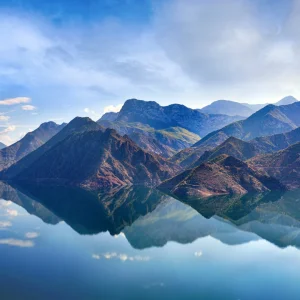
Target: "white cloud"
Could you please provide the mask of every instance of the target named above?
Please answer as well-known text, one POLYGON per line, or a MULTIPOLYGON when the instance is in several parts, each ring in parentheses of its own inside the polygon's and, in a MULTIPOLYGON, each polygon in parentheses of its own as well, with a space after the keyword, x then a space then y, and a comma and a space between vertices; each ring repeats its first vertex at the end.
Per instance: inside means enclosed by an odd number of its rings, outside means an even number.
POLYGON ((27 232, 25 235, 26 238, 30 239, 34 239, 38 237, 39 235, 39 233, 35 232, 27 232))
POLYGON ((84 110, 83 110, 86 115, 91 118, 94 119, 98 120, 99 119, 101 115, 99 114, 95 111, 89 108, 84 108, 84 110))
POLYGON ((38 108, 32 105, 24 105, 23 107, 22 105, 22 110, 29 111, 35 110, 38 108))
POLYGON ((300 88, 297 83, 300 75, 300 37, 299 33, 300 23, 300 1, 292 1, 291 9, 288 14, 283 17, 274 9, 270 12, 267 8, 261 9, 258 5, 262 5, 260 1, 240 0, 215 0, 207 1, 185 0, 166 1, 156 12, 156 26, 155 30, 157 39, 169 58, 181 67, 184 73, 199 85, 200 93, 210 98, 221 99, 235 99, 252 103, 279 99, 288 94, 294 94, 299 97, 300 93, 300 88))
POLYGON ((119 112, 121 109, 123 105, 124 104, 120 104, 115 106, 114 105, 110 105, 105 107, 104 109, 104 113, 115 112, 119 112))
POLYGON ((0 131, 0 135, 3 134, 5 134, 16 130, 16 126, 12 125, 9 126, 4 129, 5 130, 0 131))
POLYGON ((17 247, 26 248, 32 247, 34 246, 34 242, 33 241, 25 240, 14 239, 10 238, 12 239, 0 239, 0 244, 5 245, 13 246, 17 247))
MULTIPOLYGON (((9 86, 17 85, 25 88, 25 95, 29 95, 49 106, 62 110, 63 105, 73 104, 74 113, 86 107, 100 107, 106 112, 119 110, 120 106, 116 104, 133 97, 142 99, 159 101, 162 105, 177 102, 194 107, 200 107, 213 100, 225 98, 255 103, 274 101, 292 93, 296 98, 300 98, 300 88, 298 82, 300 74, 299 1, 294 1, 294 8, 283 18, 264 16, 265 10, 255 6, 262 1, 240 0, 214 0, 208 1, 186 0, 174 0, 172 1, 155 1, 159 7, 153 10, 153 19, 148 27, 128 26, 120 20, 111 18, 100 21, 90 22, 86 25, 75 23, 53 27, 49 19, 29 14, 26 19, 12 14, 0 14, 0 70, 1 84, 9 86)), ((12 104, 7 98, 3 104, 12 104)))
POLYGON ((31 99, 27 97, 15 97, 17 98, 12 98, 1 100, 0 101, 0 105, 14 105, 18 104, 27 103, 31 101, 31 99))
POLYGON ((0 116, 0 121, 7 121, 11 118, 9 116, 1 115, 0 116))

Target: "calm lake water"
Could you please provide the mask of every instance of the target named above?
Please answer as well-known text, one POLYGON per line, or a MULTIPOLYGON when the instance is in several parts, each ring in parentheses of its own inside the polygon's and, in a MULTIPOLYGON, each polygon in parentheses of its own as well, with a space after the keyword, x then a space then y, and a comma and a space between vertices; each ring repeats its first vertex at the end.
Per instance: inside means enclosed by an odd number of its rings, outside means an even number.
POLYGON ((82 190, 53 187, 13 187, 0 182, 0 299, 236 299, 300 299, 300 293, 300 197, 300 191, 291 192, 281 195, 249 195, 245 197, 219 197, 203 200, 177 200, 159 192, 143 188, 132 188, 93 193, 82 190))

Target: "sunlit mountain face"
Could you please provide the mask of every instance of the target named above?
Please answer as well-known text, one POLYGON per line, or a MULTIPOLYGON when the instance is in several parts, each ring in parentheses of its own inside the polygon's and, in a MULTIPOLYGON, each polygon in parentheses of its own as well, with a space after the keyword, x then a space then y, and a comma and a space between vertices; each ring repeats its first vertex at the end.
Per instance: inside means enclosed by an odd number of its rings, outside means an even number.
POLYGON ((53 299, 53 290, 57 298, 92 299, 106 298, 113 299, 151 299, 158 297, 181 299, 185 296, 189 299, 233 299, 265 299, 285 297, 292 299, 300 290, 297 280, 298 268, 300 264, 300 191, 276 192, 238 196, 227 196, 193 199, 173 198, 157 190, 144 187, 127 187, 93 191, 76 188, 34 185, 19 186, 0 183, 0 256, 1 288, 4 299, 53 299))

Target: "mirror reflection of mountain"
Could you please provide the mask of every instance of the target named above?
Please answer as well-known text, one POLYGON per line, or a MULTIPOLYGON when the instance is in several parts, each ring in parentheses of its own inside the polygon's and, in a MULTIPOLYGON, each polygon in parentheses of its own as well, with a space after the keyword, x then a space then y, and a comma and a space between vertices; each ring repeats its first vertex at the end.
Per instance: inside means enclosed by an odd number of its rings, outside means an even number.
POLYGON ((58 186, 46 186, 28 185, 14 188, 7 184, 0 182, 0 194, 3 199, 10 200, 26 209, 29 213, 37 216, 46 223, 57 224, 62 220, 80 234, 95 234, 108 231, 112 235, 124 233, 129 243, 136 249, 142 249, 152 247, 162 247, 171 240, 182 244, 190 243, 201 237, 211 236, 226 244, 235 245, 244 243, 262 238, 280 247, 286 247, 290 245, 300 247, 300 191, 290 191, 283 194, 277 193, 260 194, 239 196, 222 196, 191 200, 183 199, 174 199, 156 190, 142 187, 131 187, 97 191, 89 191, 77 188, 69 188, 58 186))
MULTIPOLYGON (((158 191, 144 187, 128 187, 97 191, 89 191, 84 189, 59 186, 35 185, 27 185, 25 186, 17 186, 16 188, 29 198, 41 204, 60 219, 64 221, 76 231, 81 234, 95 234, 108 231, 112 235, 119 234, 125 226, 131 225, 139 216, 144 215, 154 210, 158 203, 159 203, 168 197, 158 191)), ((24 202, 19 204, 23 206, 24 202)))
POLYGON ((137 249, 143 249, 151 247, 162 247, 170 241, 177 242, 183 244, 191 243, 197 239, 202 237, 211 236, 227 244, 232 245, 245 243, 259 238, 255 235, 250 233, 245 233, 237 228, 229 222, 219 217, 215 217, 208 219, 204 217, 191 207, 177 200, 170 198, 168 201, 162 202, 152 213, 140 218, 130 226, 125 228, 123 231, 127 239, 132 246, 137 249))
POLYGON ((280 247, 295 246, 300 248, 300 190, 296 190, 283 193, 272 192, 265 194, 247 194, 243 196, 219 196, 207 198, 190 200, 181 198, 179 200, 186 203, 208 219, 212 219, 216 218, 229 221, 240 230, 251 232, 272 243, 280 247))
POLYGON ((34 215, 40 218, 43 222, 54 225, 58 224, 61 220, 53 213, 43 205, 39 202, 34 200, 30 197, 27 196, 23 193, 9 185, 5 183, 0 181, 0 198, 7 201, 11 201, 20 206, 24 208, 29 214, 34 215))

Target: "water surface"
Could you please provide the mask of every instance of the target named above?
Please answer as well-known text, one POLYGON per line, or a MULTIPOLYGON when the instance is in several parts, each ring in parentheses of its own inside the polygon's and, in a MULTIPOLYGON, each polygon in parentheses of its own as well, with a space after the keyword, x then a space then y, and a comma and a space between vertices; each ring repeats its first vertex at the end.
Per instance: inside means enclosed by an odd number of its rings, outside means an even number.
POLYGON ((127 188, 96 192, 58 187, 12 186, 0 183, 0 249, 1 299, 299 299, 300 291, 299 279, 300 261, 300 191, 295 191, 280 195, 250 195, 242 197, 217 197, 199 200, 174 199, 157 191, 144 188, 127 188))

